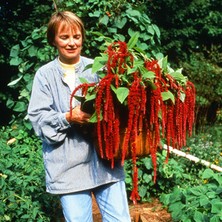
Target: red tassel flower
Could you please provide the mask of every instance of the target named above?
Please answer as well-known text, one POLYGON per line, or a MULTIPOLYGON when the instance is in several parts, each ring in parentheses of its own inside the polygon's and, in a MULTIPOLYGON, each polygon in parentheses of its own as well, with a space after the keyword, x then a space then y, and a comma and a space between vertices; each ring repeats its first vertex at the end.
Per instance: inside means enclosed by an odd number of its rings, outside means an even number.
POLYGON ((138 191, 138 177, 137 158, 141 156, 151 155, 154 171, 154 181, 156 181, 157 163, 157 154, 158 148, 161 148, 161 141, 164 141, 168 146, 172 146, 179 149, 186 144, 186 137, 191 135, 194 122, 195 96, 195 86, 183 76, 181 72, 176 72, 166 66, 166 57, 163 62, 151 58, 149 59, 134 48, 137 40, 135 36, 127 43, 119 41, 111 43, 101 57, 97 57, 92 67, 93 71, 97 71, 102 74, 101 80, 97 84, 87 83, 82 84, 75 89, 71 97, 71 101, 78 89, 82 89, 83 95, 87 100, 87 94, 90 98, 94 98, 94 104, 95 112, 92 118, 92 122, 95 122, 97 149, 99 156, 110 161, 112 169, 115 170, 115 160, 119 159, 123 165, 125 159, 131 158, 133 165, 133 188, 131 196, 132 201, 135 203, 140 199, 138 191), (98 69, 98 63, 104 64, 104 70, 98 69), (91 97, 93 93, 96 97, 91 97))

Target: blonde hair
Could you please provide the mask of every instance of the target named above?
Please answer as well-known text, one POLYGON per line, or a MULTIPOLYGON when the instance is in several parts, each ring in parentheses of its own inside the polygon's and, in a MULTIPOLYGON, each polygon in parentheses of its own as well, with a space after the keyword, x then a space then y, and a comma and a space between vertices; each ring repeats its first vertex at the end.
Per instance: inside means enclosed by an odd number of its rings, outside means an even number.
POLYGON ((60 24, 69 25, 75 27, 77 26, 81 31, 83 42, 85 39, 85 30, 84 25, 81 19, 75 14, 69 11, 60 11, 56 12, 52 15, 48 24, 47 33, 47 39, 48 43, 52 46, 54 46, 53 43, 54 43, 55 35, 57 31, 60 24))

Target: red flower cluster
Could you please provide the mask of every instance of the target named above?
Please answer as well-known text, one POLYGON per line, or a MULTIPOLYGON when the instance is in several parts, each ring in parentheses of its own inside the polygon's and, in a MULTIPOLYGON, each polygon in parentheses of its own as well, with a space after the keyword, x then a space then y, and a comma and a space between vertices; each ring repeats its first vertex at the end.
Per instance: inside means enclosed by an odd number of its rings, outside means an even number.
MULTIPOLYGON (((185 85, 180 84, 169 74, 163 72, 159 65, 157 60, 144 60, 144 67, 155 74, 155 79, 144 78, 141 72, 137 70, 127 74, 127 68, 133 68, 134 60, 133 54, 129 52, 126 42, 118 42, 112 43, 107 49, 108 59, 105 69, 106 75, 96 86, 95 110, 97 118, 97 125, 96 127, 99 153, 101 157, 111 161, 111 166, 114 167, 115 160, 119 157, 124 165, 124 160, 130 155, 133 163, 133 188, 131 198, 135 203, 139 199, 138 188, 138 171, 136 162, 138 155, 137 151, 142 144, 138 142, 138 137, 145 139, 146 148, 145 156, 149 152, 152 159, 154 170, 154 181, 156 180, 157 158, 157 152, 162 139, 169 146, 176 148, 180 148, 186 144, 187 131, 189 136, 192 134, 192 128, 194 121, 195 95, 195 87, 191 82, 187 81, 185 85), (112 88, 119 89, 117 88, 123 85, 129 89, 129 93, 125 104, 121 104, 118 100, 112 88), (164 101, 162 97, 162 92, 168 92, 168 89, 174 96, 174 100, 168 99, 164 101), (185 99, 181 98, 185 94, 185 99)), ((83 89, 87 92, 87 85, 82 85, 83 89)))

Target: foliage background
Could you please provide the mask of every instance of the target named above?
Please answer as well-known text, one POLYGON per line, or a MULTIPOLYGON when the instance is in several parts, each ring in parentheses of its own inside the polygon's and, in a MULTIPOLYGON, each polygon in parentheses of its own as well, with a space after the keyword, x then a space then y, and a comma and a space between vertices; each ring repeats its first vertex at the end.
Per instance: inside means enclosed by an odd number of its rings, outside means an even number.
MULTIPOLYGON (((91 34, 94 32, 100 32, 106 35, 123 40, 128 40, 133 31, 140 31, 142 35, 140 41, 144 49, 155 54, 158 52, 168 55, 169 59, 173 66, 184 68, 184 73, 194 82, 197 89, 197 128, 204 123, 214 123, 217 110, 221 107, 222 85, 222 57, 221 38, 222 30, 221 26, 222 18, 222 2, 218 0, 187 1, 163 0, 158 1, 142 0, 137 1, 133 0, 128 1, 124 0, 103 1, 95 0, 84 1, 76 0, 57 0, 57 5, 59 9, 67 9, 76 12, 84 21, 88 34, 84 50, 84 54, 91 57, 95 57, 98 53, 100 43, 97 36, 91 34)), ((6 124, 10 121, 12 116, 25 111, 25 105, 21 109, 15 104, 21 100, 21 91, 24 87, 22 81, 18 82, 15 88, 6 86, 10 81, 18 78, 22 73, 18 70, 19 60, 15 54, 10 55, 11 48, 19 43, 23 54, 26 49, 34 45, 35 49, 29 48, 29 55, 19 55, 24 61, 31 60, 35 63, 36 67, 26 70, 29 64, 23 65, 24 72, 28 71, 30 76, 33 76, 36 68, 41 64, 49 60, 51 57, 44 58, 44 55, 50 52, 42 52, 42 55, 35 55, 37 51, 46 46, 44 30, 42 29, 46 24, 50 16, 55 10, 52 0, 31 0, 27 1, 23 0, 19 1, 8 0, 0 3, 0 16, 2 29, 0 31, 0 40, 1 44, 0 53, 0 67, 2 78, 2 85, 0 94, 1 102, 1 110, 5 113, 5 118, 1 118, 1 124, 6 124), (10 63, 11 56, 17 59, 17 64, 15 61, 10 63), (35 37, 31 39, 30 34, 35 31, 35 37), (34 30, 39 29, 43 30, 38 33, 34 30)))

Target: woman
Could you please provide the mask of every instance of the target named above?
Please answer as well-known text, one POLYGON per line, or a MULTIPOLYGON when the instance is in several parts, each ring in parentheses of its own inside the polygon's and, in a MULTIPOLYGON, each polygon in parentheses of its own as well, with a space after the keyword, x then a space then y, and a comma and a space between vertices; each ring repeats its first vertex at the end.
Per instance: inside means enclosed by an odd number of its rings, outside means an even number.
POLYGON ((130 218, 124 180, 124 173, 123 169, 120 165, 111 170, 110 164, 98 158, 91 138, 85 130, 91 114, 81 111, 79 102, 75 100, 73 106, 71 118, 69 112, 69 108, 70 95, 74 88, 80 84, 79 77, 83 77, 90 82, 98 81, 97 76, 88 69, 84 71, 85 66, 93 62, 91 59, 81 56, 82 45, 85 38, 85 32, 83 24, 79 17, 68 11, 54 13, 49 21, 47 33, 47 39, 49 44, 57 49, 58 53, 58 57, 54 60, 43 66, 37 71, 34 79, 31 97, 28 109, 28 115, 30 120, 37 135, 42 139, 43 145, 43 154, 46 177, 46 191, 52 194, 59 194, 64 216, 66 221, 75 222, 88 222, 92 221, 92 199, 91 194, 93 193, 96 199, 102 215, 103 221, 115 222, 130 222, 130 218))

